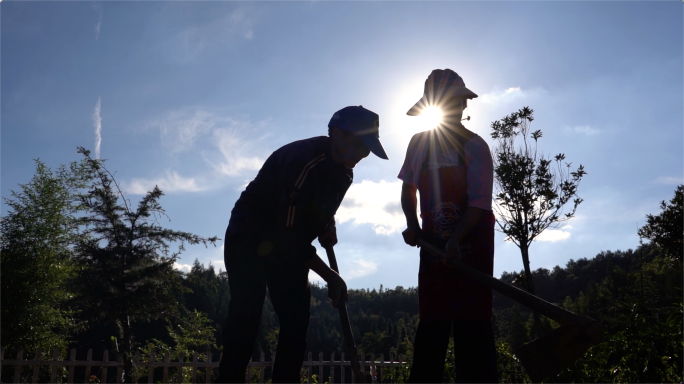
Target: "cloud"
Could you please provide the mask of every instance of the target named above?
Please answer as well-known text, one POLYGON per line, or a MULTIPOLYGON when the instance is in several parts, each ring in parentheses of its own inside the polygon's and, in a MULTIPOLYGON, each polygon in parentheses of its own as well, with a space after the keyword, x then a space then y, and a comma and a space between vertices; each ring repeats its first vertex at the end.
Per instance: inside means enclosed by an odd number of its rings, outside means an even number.
POLYGON ((101 118, 100 114, 101 110, 101 98, 99 97, 93 113, 92 118, 95 130, 95 158, 98 159, 100 158, 101 136, 101 118))
POLYGON ((405 218, 400 206, 401 181, 389 182, 384 180, 377 182, 364 180, 360 183, 352 184, 346 194, 343 202, 335 215, 337 223, 344 223, 350 220, 355 225, 370 224, 376 234, 389 235, 402 229, 405 225, 405 218))
POLYGON ((193 265, 187 264, 180 264, 176 262, 174 262, 173 268, 187 273, 188 271, 189 273, 193 265))
POLYGON ((657 178, 655 182, 659 184, 672 185, 677 185, 684 184, 684 177, 679 176, 679 177, 666 176, 662 176, 657 178))
MULTIPOLYGON (((557 229, 547 229, 540 234, 535 240, 541 242, 555 242, 565 240, 571 237, 571 233, 563 230, 557 229)), ((565 228, 571 228, 569 225, 565 228)))
POLYGON ((565 126, 565 130, 569 132, 574 133, 583 134, 587 136, 592 136, 600 133, 601 131, 592 127, 587 125, 582 125, 584 126, 566 127, 565 126))
POLYGON ((100 31, 102 22, 102 15, 103 9, 101 4, 93 4, 93 8, 97 14, 97 23, 95 27, 95 35, 97 41, 99 38, 100 31))
POLYGON ((155 128, 159 129, 160 134, 163 145, 170 149, 172 153, 179 153, 190 149, 198 138, 210 132, 216 125, 222 123, 220 119, 210 112, 205 110, 194 108, 183 108, 181 109, 167 112, 161 117, 146 123, 146 128, 155 128))
POLYGON ((164 177, 155 179, 149 179, 135 178, 128 182, 123 182, 123 189, 127 192, 134 195, 143 195, 152 190, 156 184, 163 192, 199 192, 207 189, 198 185, 197 181, 193 178, 185 178, 181 176, 176 172, 167 172, 164 177))
POLYGON ((520 87, 511 87, 503 91, 489 93, 481 95, 479 101, 485 104, 495 104, 504 101, 514 100, 519 99, 527 95, 523 92, 520 87))
POLYGON ((209 157, 205 157, 214 168, 217 171, 221 174, 229 176, 237 176, 246 171, 252 171, 259 170, 263 164, 265 160, 257 156, 250 155, 253 151, 250 144, 239 134, 237 129, 216 129, 213 133, 216 144, 222 156, 221 160, 213 160, 209 157))
POLYGON ((351 269, 345 272, 344 276, 346 280, 349 280, 373 274, 377 272, 378 263, 372 261, 361 259, 354 259, 349 261, 345 264, 351 264, 351 266, 347 265, 347 269, 351 269))

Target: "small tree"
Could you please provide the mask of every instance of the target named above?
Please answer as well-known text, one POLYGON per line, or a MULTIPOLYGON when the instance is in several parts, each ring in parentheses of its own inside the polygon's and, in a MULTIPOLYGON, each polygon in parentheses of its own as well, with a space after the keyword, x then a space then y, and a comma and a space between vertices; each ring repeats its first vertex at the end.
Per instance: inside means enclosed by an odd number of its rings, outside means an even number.
POLYGON ((678 260, 681 264, 684 251, 683 243, 684 241, 684 185, 679 185, 675 191, 675 195, 669 203, 669 204, 662 200, 660 205, 662 212, 656 216, 649 214, 647 216, 647 223, 637 231, 639 236, 651 240, 669 258, 673 260, 678 260))
POLYGON ((2 266, 1 292, 2 342, 8 353, 22 347, 30 354, 38 347, 47 352, 56 347, 65 351, 69 336, 77 327, 73 312, 67 305, 70 295, 69 282, 74 272, 72 260, 72 246, 78 233, 75 217, 80 208, 74 197, 75 192, 86 184, 84 163, 73 163, 68 167, 62 166, 54 172, 39 160, 35 160, 36 172, 30 182, 20 186, 20 192, 12 191, 10 199, 3 199, 8 208, 8 214, 0 219, 0 262, 2 266))
MULTIPOLYGON (((582 165, 573 171, 570 163, 566 163, 564 154, 558 154, 551 160, 538 152, 537 142, 542 136, 541 130, 531 131, 530 126, 533 119, 533 109, 525 107, 491 124, 492 138, 498 140, 498 145, 493 152, 495 213, 499 230, 506 235, 506 240, 514 242, 520 249, 523 261, 525 286, 530 293, 535 293, 530 267, 529 250, 531 244, 546 229, 559 227, 566 221, 573 217, 582 199, 577 196, 577 189, 582 178, 586 173, 582 165), (572 208, 564 212, 565 207, 570 201, 572 208), (515 139, 521 139, 519 146, 515 139)), ((535 311, 534 320, 537 333, 540 328, 539 316, 535 311)))
POLYGON ((79 197, 88 214, 79 220, 84 227, 84 235, 77 245, 77 260, 79 268, 76 284, 80 289, 78 300, 84 313, 93 321, 115 322, 119 328, 126 382, 131 382, 134 377, 132 371, 132 344, 131 321, 148 321, 165 317, 175 317, 178 312, 177 293, 182 290, 181 273, 172 268, 182 251, 185 242, 192 244, 215 244, 217 237, 205 238, 190 233, 161 228, 157 219, 167 216, 158 201, 163 194, 157 186, 142 198, 136 209, 132 208, 110 172, 104 166, 104 161, 90 158, 90 151, 79 146, 78 152, 83 154, 93 181, 88 191, 79 197), (180 242, 178 252, 170 253, 168 242, 180 242))

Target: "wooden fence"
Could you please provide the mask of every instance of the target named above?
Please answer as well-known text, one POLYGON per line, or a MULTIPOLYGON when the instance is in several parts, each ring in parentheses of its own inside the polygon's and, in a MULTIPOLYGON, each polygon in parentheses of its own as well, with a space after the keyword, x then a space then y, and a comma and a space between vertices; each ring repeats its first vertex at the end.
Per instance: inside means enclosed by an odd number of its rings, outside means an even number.
MULTIPOLYGON (((39 379, 40 367, 45 365, 51 367, 50 383, 57 383, 58 367, 68 367, 68 373, 65 383, 73 383, 76 367, 85 367, 84 383, 90 383, 93 378, 97 381, 101 378, 108 378, 108 369, 116 369, 116 383, 122 382, 123 372, 123 363, 120 357, 117 361, 109 361, 109 350, 104 351, 102 361, 92 361, 93 349, 88 350, 86 360, 76 361, 76 349, 71 349, 69 360, 59 360, 59 349, 54 349, 51 360, 44 357, 42 351, 38 348, 33 360, 24 359, 23 348, 19 350, 15 360, 6 360, 4 347, 0 351, 0 374, 9 367, 14 367, 13 383, 21 383, 22 368, 28 366, 32 373, 31 383, 37 383, 39 379)), ((213 369, 218 369, 220 358, 216 361, 212 361, 212 354, 209 350, 206 355, 206 361, 199 361, 197 352, 193 353, 192 361, 185 362, 185 355, 181 352, 177 361, 170 361, 168 351, 160 362, 153 352, 149 359, 141 360, 139 350, 133 358, 133 362, 136 367, 148 368, 147 382, 153 384, 155 369, 161 368, 163 372, 162 383, 178 383, 183 382, 182 372, 184 368, 190 368, 190 383, 196 383, 199 370, 204 370, 204 379, 205 383, 211 383, 213 369), (176 368, 175 374, 169 375, 169 368, 176 368)), ((325 377, 331 377, 331 383, 345 383, 349 377, 351 383, 355 383, 354 373, 349 369, 350 377, 346 376, 347 367, 351 366, 350 362, 346 360, 343 352, 338 360, 333 352, 328 360, 324 360, 323 354, 319 352, 318 361, 312 360, 312 355, 309 351, 308 359, 303 362, 303 368, 307 370, 308 383, 311 383, 312 373, 318 375, 320 384, 326 381, 325 377), (329 367, 329 374, 324 376, 324 367, 329 367), (336 375, 336 367, 339 367, 339 375, 336 375), (317 372, 312 371, 318 366, 317 372)), ((372 353, 369 361, 360 361, 363 372, 369 374, 372 381, 382 381, 385 368, 391 368, 400 367, 406 364, 401 354, 398 360, 394 360, 394 355, 390 353, 390 359, 386 362, 382 353, 377 361, 372 353)), ((259 362, 250 361, 244 378, 248 383, 258 369, 258 383, 264 383, 265 369, 273 367, 273 361, 265 361, 265 354, 261 352, 259 362)), ((365 356, 361 350, 358 356, 365 356)))

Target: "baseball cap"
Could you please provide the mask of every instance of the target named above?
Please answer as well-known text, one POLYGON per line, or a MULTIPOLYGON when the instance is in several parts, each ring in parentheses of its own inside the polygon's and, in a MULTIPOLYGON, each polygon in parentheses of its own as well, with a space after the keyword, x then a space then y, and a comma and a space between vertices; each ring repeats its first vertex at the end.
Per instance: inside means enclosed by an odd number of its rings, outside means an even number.
POLYGON ((407 115, 415 116, 419 115, 423 109, 431 105, 438 105, 443 100, 460 97, 470 99, 478 97, 479 96, 466 87, 464 81, 457 73, 450 69, 434 69, 425 82, 423 97, 407 112, 407 115))
POLYGON ((375 113, 360 106, 348 106, 336 112, 332 117, 328 125, 328 128, 337 127, 345 131, 354 133, 364 144, 371 152, 382 159, 388 159, 388 158, 379 140, 379 116, 375 113))

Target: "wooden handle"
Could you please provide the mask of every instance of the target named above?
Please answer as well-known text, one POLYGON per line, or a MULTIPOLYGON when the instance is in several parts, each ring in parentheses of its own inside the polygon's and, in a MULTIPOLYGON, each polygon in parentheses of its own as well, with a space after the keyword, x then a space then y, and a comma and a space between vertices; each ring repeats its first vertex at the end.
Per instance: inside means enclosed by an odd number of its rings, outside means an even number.
MULTIPOLYGON (((587 324, 594 321, 594 320, 587 317, 583 317, 557 306, 514 286, 505 283, 474 268, 467 264, 455 258, 451 258, 448 265, 465 274, 478 282, 483 284, 517 301, 549 318, 553 319, 562 325, 573 323, 587 324)), ((446 256, 445 251, 433 245, 422 239, 418 239, 417 244, 439 257, 445 260, 446 256)))
MULTIPOLYGON (((365 375, 361 369, 359 359, 357 347, 355 343, 350 323, 348 312, 343 298, 340 298, 338 302, 338 308, 340 316, 342 329, 349 357, 351 363, 351 367, 354 372, 356 381, 361 383, 365 383, 365 375)), ((331 269, 332 269, 339 274, 339 270, 334 251, 332 246, 326 246, 325 248, 331 269)))

